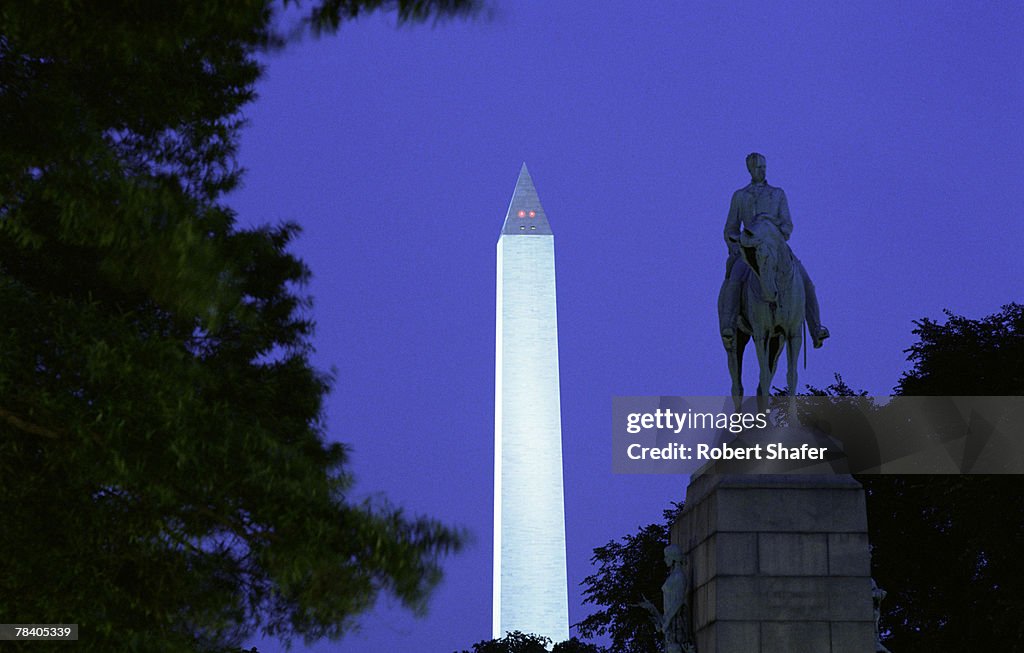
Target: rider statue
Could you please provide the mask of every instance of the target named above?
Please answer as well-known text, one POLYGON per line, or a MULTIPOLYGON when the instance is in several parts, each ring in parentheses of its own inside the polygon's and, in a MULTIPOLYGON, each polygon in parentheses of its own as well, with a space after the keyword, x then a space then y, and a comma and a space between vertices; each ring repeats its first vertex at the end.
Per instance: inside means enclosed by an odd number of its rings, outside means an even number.
MULTIPOLYGON (((746 226, 759 219, 770 219, 788 242, 793 227, 786 196, 782 188, 770 186, 766 181, 766 159, 762 154, 754 152, 746 156, 746 164, 751 176, 751 183, 733 194, 724 230, 724 234, 729 254, 726 265, 726 275, 719 296, 719 310, 721 337, 726 348, 731 350, 735 344, 740 309, 742 278, 746 265, 735 265, 740 256, 740 237, 741 223, 746 226)), ((794 255, 794 260, 802 276, 806 295, 805 317, 815 348, 820 348, 826 338, 830 336, 828 329, 821 324, 816 291, 804 267, 794 255)))

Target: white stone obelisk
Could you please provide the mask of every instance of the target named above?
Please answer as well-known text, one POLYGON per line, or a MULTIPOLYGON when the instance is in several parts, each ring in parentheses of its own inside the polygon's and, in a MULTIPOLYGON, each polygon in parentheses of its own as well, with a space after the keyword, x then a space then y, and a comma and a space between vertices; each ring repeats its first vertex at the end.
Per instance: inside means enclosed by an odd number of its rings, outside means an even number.
POLYGON ((569 639, 556 307, 553 234, 525 164, 523 164, 497 245, 497 300, 496 353, 493 638, 504 637, 507 632, 516 630, 548 637, 555 643, 569 639))

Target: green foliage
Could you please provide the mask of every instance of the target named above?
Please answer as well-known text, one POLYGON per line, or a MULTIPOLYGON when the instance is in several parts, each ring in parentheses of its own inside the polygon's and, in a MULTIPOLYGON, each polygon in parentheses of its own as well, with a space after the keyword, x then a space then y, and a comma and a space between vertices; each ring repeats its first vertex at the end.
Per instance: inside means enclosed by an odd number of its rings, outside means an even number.
MULTIPOLYGON (((550 638, 532 634, 526 634, 519 631, 508 632, 504 638, 480 641, 474 644, 471 651, 464 650, 456 653, 548 653, 548 647, 552 645, 550 638)), ((604 649, 594 644, 582 642, 574 637, 569 640, 555 644, 550 653, 604 653, 604 649)))
MULTIPOLYGON (((966 650, 1024 651, 1024 522, 1024 493, 1019 476, 1001 475, 934 476, 930 475, 902 476, 866 475, 857 477, 866 489, 874 577, 889 593, 883 606, 882 626, 890 649, 902 653, 966 650)), ((948 396, 1024 395, 1024 306, 1013 303, 1003 306, 1000 312, 975 321, 946 311, 948 319, 944 324, 925 319, 915 322, 919 341, 907 350, 913 369, 903 375, 895 390, 901 395, 948 396)))
MULTIPOLYGON (((383 9, 396 12, 400 22, 421 22, 431 18, 435 20, 455 16, 476 14, 483 6, 477 2, 462 0, 322 0, 321 4, 314 8, 305 21, 315 34, 336 31, 343 21, 355 19, 362 15, 383 9)), ((285 4, 295 3, 300 4, 297 0, 285 0, 285 4)))
POLYGON ((550 638, 532 634, 528 634, 517 631, 511 631, 502 638, 481 641, 473 644, 471 652, 464 650, 456 653, 547 653, 547 649, 551 644, 550 638))
POLYGON ((908 358, 914 365, 913 369, 904 373, 895 389, 897 394, 911 396, 941 396, 945 395, 978 396, 1024 395, 1024 304, 1010 303, 1002 307, 1000 312, 978 320, 973 320, 945 311, 948 318, 944 325, 925 318, 914 323, 918 326, 913 332, 920 340, 907 350, 908 358))
POLYGON ((799 393, 805 396, 810 396, 840 398, 849 397, 868 397, 867 391, 863 390, 858 391, 849 386, 839 373, 834 373, 834 382, 823 388, 818 388, 809 384, 806 387, 807 393, 799 393))
MULTIPOLYGON (((1012 651, 1024 649, 1024 561, 1019 552, 1024 549, 1024 495, 1019 477, 1007 475, 857 475, 857 480, 865 487, 872 552, 872 575, 888 594, 882 606, 882 628, 888 649, 905 653, 994 649, 1012 651)), ((949 396, 1021 395, 1021 371, 1024 367, 1024 306, 1009 303, 998 313, 976 321, 949 313, 946 324, 925 319, 915 322, 919 341, 907 350, 915 367, 903 375, 896 389, 902 395, 949 396)), ((854 391, 837 374, 835 383, 822 390, 808 386, 808 395, 838 397, 866 397, 866 391, 854 391)))
POLYGON ((646 598, 661 610, 662 593, 661 588, 667 574, 664 559, 664 549, 668 545, 671 526, 683 507, 681 503, 675 503, 663 512, 664 523, 646 525, 636 534, 627 535, 595 549, 592 561, 598 568, 597 572, 584 579, 584 602, 604 607, 590 615, 575 626, 581 635, 588 638, 610 636, 612 641, 608 653, 646 653, 663 650, 663 643, 651 620, 650 613, 638 604, 646 598))
POLYGON ((607 649, 592 643, 582 641, 574 637, 569 640, 555 644, 552 649, 552 653, 607 653, 607 649))
POLYGON ((868 492, 867 504, 872 553, 872 574, 888 594, 883 604, 882 626, 888 648, 903 653, 929 653, 935 651, 978 650, 1024 651, 1024 580, 1024 498, 1019 477, 1006 475, 988 476, 868 475, 858 477, 868 492))
MULTIPOLYGON (((287 248, 298 229, 294 224, 240 230, 223 198, 240 180, 235 154, 242 106, 254 98, 260 49, 281 44, 270 1, 240 0, 229 2, 153 3, 8 3, 0 11, 0 513, 5 517, 0 545, 0 622, 76 622, 87 635, 78 644, 85 650, 223 650, 257 629, 287 638, 339 637, 382 591, 419 610, 440 575, 439 556, 459 548, 461 535, 429 519, 408 517, 395 507, 350 501, 345 447, 326 442, 320 409, 331 380, 310 366, 308 299, 298 292, 309 271, 287 248)), ((409 20, 453 11, 467 2, 420 2, 403 14, 409 20)), ((319 4, 312 10, 328 17, 346 7, 378 8, 381 2, 319 4)))

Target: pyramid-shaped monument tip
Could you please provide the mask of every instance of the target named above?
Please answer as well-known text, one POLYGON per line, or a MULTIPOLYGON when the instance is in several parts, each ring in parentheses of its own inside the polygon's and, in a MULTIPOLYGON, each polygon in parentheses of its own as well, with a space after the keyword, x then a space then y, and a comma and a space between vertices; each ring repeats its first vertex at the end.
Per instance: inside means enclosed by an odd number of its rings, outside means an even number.
POLYGON ((531 236, 542 235, 553 235, 545 212, 541 204, 535 187, 525 162, 523 162, 501 232, 502 235, 527 235, 531 236))

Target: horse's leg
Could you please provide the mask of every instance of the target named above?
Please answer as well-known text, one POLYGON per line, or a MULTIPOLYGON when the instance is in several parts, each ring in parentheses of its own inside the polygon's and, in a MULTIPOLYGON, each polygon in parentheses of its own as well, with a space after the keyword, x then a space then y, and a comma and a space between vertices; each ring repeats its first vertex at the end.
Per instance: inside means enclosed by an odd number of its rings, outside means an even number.
POLYGON ((737 330, 735 341, 735 374, 733 377, 733 385, 732 392, 734 408, 736 412, 740 412, 742 407, 743 395, 742 374, 743 368, 743 359, 746 346, 750 339, 750 336, 744 332, 737 330))
POLYGON ((797 328, 789 333, 786 344, 787 354, 787 378, 789 423, 794 426, 801 424, 796 404, 797 382, 799 358, 802 345, 802 321, 797 328))
POLYGON ((729 371, 732 384, 731 391, 733 397, 742 397, 743 392, 741 375, 742 371, 742 349, 739 343, 739 333, 733 338, 733 347, 726 350, 728 362, 729 371))
POLYGON ((757 391, 758 408, 761 412, 767 408, 767 399, 770 394, 771 382, 771 365, 769 348, 771 339, 770 334, 762 333, 760 338, 755 338, 756 348, 759 366, 759 383, 757 391))
MULTIPOLYGON (((742 303, 743 287, 741 282, 737 299, 737 317, 732 325, 735 333, 731 349, 727 350, 730 374, 732 384, 731 391, 737 411, 738 412, 742 402, 743 392, 742 378, 743 356, 748 336, 738 328, 738 318, 742 313, 742 303)), ((721 309, 721 296, 720 298, 720 311, 721 309)))
POLYGON ((746 346, 750 342, 751 336, 745 332, 741 331, 737 331, 737 351, 738 371, 740 375, 740 389, 742 395, 742 381, 743 359, 746 346))
POLYGON ((789 334, 786 345, 787 349, 787 380, 788 394, 795 397, 797 390, 799 355, 802 347, 802 329, 798 328, 789 334))
POLYGON ((778 336, 767 334, 761 347, 764 354, 764 358, 758 360, 762 363, 759 383, 758 394, 770 395, 771 391, 771 384, 777 368, 777 362, 779 357, 780 343, 778 336))
POLYGON ((773 335, 770 339, 770 346, 769 353, 771 365, 770 367, 771 379, 773 380, 778 368, 778 361, 780 357, 785 340, 784 336, 781 334, 773 335))

